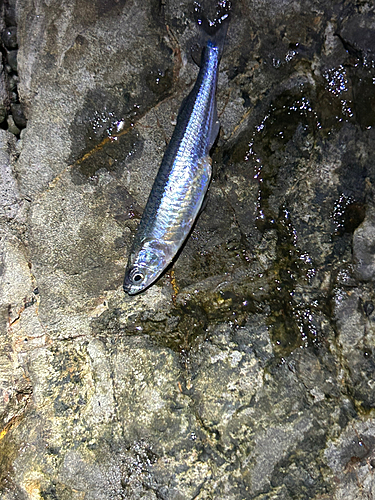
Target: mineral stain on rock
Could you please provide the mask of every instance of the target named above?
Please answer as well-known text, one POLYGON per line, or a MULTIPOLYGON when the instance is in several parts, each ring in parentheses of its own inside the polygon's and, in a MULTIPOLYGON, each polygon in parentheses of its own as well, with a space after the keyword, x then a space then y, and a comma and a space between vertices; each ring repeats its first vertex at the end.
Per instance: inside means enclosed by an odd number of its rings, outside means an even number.
POLYGON ((133 129, 139 108, 136 104, 130 105, 126 101, 121 93, 111 93, 95 90, 87 95, 82 111, 77 114, 72 125, 72 134, 75 140, 76 152, 72 154, 71 161, 73 165, 71 172, 73 182, 82 183, 86 180, 94 177, 96 172, 102 169, 112 172, 119 177, 123 174, 124 166, 124 161, 130 161, 135 157, 141 157, 143 146, 143 142, 138 132, 133 129), (98 102, 102 103, 100 112, 97 106, 98 102))
POLYGON ((6 1, 2 6, 2 31, 17 24, 18 49, 6 45, 5 71, 15 72, 12 50, 17 50, 18 93, 28 119, 25 130, 15 136, 8 130, 1 130, 0 203, 1 294, 0 403, 0 496, 6 500, 145 499, 307 499, 374 498, 374 280, 375 273, 373 188, 375 181, 373 101, 375 11, 372 3, 300 1, 295 4, 237 2, 218 81, 218 107, 222 129, 213 152, 213 177, 206 206, 172 269, 142 296, 125 298, 121 287, 128 249, 174 124, 179 105, 197 75, 189 50, 196 37, 191 2, 160 2, 144 6, 120 1, 49 4, 6 1))

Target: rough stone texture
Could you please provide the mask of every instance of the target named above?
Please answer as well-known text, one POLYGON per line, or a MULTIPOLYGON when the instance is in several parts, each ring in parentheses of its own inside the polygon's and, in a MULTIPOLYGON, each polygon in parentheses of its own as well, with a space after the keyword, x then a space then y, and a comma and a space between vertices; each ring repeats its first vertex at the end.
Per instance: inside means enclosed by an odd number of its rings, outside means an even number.
MULTIPOLYGON (((374 291, 375 75, 375 10, 371 2, 305 0, 265 2, 236 1, 219 75, 218 106, 222 128, 212 152, 214 172, 204 211, 172 269, 144 294, 128 298, 121 289, 129 248, 182 100, 198 74, 189 52, 199 37, 190 1, 62 1, 19 0, 8 26, 17 22, 19 95, 28 123, 17 139, 7 130, 0 130, 0 271, 1 275, 0 410, 0 497, 5 500, 184 500, 369 499, 375 497, 375 357, 374 291)), ((6 100, 6 92, 0 72, 0 99, 6 100)), ((215 2, 204 5, 213 15, 215 2)), ((6 2, 8 18, 13 2, 6 2)))

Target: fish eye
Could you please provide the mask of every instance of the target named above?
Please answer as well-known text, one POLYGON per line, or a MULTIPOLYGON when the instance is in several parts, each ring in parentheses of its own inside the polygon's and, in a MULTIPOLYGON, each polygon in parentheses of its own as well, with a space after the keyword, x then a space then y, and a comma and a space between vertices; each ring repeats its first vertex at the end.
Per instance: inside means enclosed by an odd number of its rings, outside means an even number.
POLYGON ((144 274, 141 272, 137 270, 132 273, 131 278, 134 284, 139 284, 143 281, 144 277, 144 274))

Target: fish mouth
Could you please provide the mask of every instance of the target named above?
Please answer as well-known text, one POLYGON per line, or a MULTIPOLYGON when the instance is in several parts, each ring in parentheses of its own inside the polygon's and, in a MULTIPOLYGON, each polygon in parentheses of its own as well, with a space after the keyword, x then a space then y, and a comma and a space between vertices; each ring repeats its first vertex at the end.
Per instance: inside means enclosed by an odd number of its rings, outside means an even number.
POLYGON ((123 284, 123 288, 124 292, 128 294, 129 295, 134 295, 135 293, 132 289, 130 285, 123 284))
POLYGON ((135 287, 133 283, 130 281, 128 277, 125 277, 123 285, 123 288, 124 292, 130 295, 134 295, 139 292, 142 290, 138 288, 140 287, 135 287))
POLYGON ((129 293, 127 294, 132 295, 135 293, 133 289, 133 284, 129 278, 128 274, 126 271, 123 284, 123 288, 124 292, 129 293))
POLYGON ((126 270, 123 285, 123 289, 126 293, 130 295, 134 295, 144 290, 148 285, 146 277, 147 276, 146 271, 142 268, 137 268, 135 269, 131 267, 126 270), (138 282, 135 282, 135 277, 138 273, 143 279, 138 282))

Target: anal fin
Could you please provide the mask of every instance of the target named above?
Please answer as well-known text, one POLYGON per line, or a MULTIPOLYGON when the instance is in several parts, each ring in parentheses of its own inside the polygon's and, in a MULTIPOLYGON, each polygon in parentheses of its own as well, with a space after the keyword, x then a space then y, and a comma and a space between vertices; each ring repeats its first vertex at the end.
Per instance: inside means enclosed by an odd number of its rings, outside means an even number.
POLYGON ((204 171, 203 177, 205 178, 205 191, 201 206, 199 210, 198 215, 205 209, 207 202, 207 198, 206 193, 211 179, 212 173, 212 161, 211 157, 208 155, 204 157, 199 159, 198 164, 199 169, 203 169, 204 171))
POLYGON ((220 128, 220 122, 216 117, 216 119, 213 123, 210 138, 209 145, 209 149, 210 151, 213 146, 213 145, 215 142, 219 132, 220 128))
POLYGON ((220 128, 220 123, 217 112, 216 98, 214 101, 213 118, 211 132, 209 142, 209 151, 213 146, 215 142, 219 132, 220 128))

